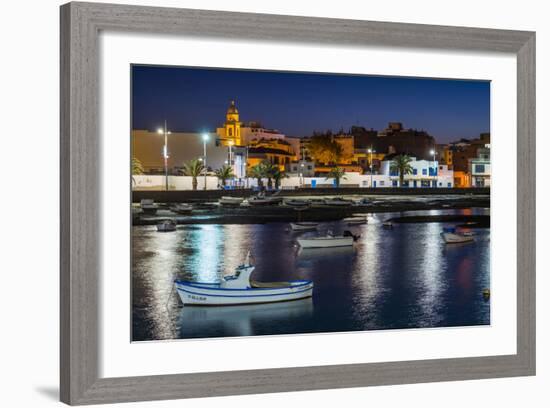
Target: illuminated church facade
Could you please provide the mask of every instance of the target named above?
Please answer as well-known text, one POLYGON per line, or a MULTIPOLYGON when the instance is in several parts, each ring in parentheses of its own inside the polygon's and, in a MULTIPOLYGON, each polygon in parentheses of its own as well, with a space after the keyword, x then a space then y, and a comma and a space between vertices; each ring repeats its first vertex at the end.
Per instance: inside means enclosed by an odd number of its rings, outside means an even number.
POLYGON ((266 160, 278 166, 283 172, 286 164, 296 160, 299 154, 299 138, 289 138, 275 129, 264 128, 259 122, 241 122, 237 107, 232 100, 226 112, 224 124, 216 130, 218 145, 228 147, 228 162, 233 166, 234 172, 238 178, 246 176, 246 167, 250 168, 266 160))

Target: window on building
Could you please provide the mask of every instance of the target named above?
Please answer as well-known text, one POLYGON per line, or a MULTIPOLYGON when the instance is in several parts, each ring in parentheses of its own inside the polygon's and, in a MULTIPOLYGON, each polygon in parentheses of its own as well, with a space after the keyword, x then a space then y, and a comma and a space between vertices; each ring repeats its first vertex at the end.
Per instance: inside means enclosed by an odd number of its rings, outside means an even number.
POLYGON ((393 180, 392 182, 392 186, 397 187, 398 183, 397 184, 397 180, 393 180))
POLYGON ((485 165, 481 164, 476 164, 474 167, 474 172, 477 173, 485 173, 485 165))
POLYGON ((422 169, 422 175, 427 175, 427 169, 422 169))
POLYGON ((308 170, 312 170, 312 166, 310 165, 308 165, 307 168, 308 170))
POLYGON ((413 168, 413 175, 417 175, 418 172, 416 168, 413 168))
POLYGON ((451 188, 452 187, 452 183, 450 182, 448 182, 447 185, 447 187, 451 188))
POLYGON ((384 186, 385 184, 385 182, 384 181, 380 181, 380 186, 384 186))

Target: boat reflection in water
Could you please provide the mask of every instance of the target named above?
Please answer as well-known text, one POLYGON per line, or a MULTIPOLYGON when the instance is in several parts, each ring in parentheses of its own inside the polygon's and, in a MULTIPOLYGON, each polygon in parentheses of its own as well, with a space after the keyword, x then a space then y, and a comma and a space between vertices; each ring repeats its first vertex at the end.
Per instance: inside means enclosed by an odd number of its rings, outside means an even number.
POLYGON ((278 322, 284 321, 286 324, 299 325, 301 321, 306 322, 313 316, 313 302, 311 297, 305 299, 274 303, 217 307, 213 306, 183 306, 179 315, 178 324, 180 338, 214 337, 218 333, 223 332, 227 336, 247 336, 272 334, 278 322))

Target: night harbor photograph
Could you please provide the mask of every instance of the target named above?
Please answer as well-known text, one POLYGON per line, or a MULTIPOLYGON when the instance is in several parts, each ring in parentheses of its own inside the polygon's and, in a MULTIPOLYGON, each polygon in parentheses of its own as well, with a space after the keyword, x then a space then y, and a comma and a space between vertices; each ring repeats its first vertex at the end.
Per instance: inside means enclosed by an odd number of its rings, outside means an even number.
POLYGON ((131 65, 131 157, 127 158, 131 168, 131 338, 132 342, 248 336, 314 334, 358 331, 486 326, 491 324, 490 186, 491 182, 490 81, 170 66, 131 65))

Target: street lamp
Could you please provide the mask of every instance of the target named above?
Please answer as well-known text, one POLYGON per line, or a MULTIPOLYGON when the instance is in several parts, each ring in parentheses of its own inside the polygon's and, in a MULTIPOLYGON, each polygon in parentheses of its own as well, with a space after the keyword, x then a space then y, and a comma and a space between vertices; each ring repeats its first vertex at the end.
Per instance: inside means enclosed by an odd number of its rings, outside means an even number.
POLYGON ((430 154, 431 154, 433 159, 434 173, 434 180, 435 182, 433 188, 437 187, 437 168, 435 160, 436 152, 433 148, 431 151, 430 149, 430 154))
POLYGON ((172 133, 171 132, 167 130, 167 124, 165 119, 164 124, 164 128, 159 128, 157 131, 158 134, 163 134, 164 136, 163 156, 164 160, 165 180, 165 190, 168 191, 168 157, 169 159, 168 153, 167 136, 172 133))
POLYGON ((372 147, 368 149, 368 153, 370 154, 370 186, 372 189, 373 183, 373 160, 372 156, 375 152, 372 148, 372 147))
POLYGON ((206 161, 207 157, 206 148, 206 144, 209 139, 209 137, 208 133, 204 133, 202 134, 203 146, 203 157, 204 177, 204 190, 208 189, 207 188, 207 168, 206 161))

